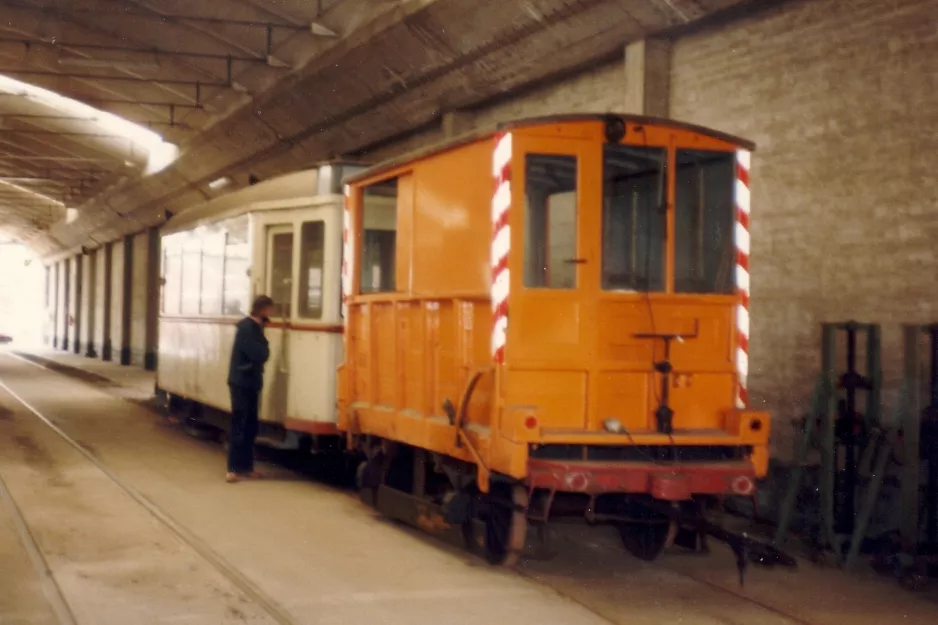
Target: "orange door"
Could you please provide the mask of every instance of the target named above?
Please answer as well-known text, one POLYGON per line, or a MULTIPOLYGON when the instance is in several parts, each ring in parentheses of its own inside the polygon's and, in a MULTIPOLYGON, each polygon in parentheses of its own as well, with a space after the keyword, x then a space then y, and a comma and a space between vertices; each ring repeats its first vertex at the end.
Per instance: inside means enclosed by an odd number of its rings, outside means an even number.
POLYGON ((510 256, 511 284, 506 362, 508 367, 507 406, 532 406, 538 409, 540 427, 547 429, 580 429, 586 426, 589 375, 596 338, 596 303, 599 286, 599 246, 601 179, 600 146, 595 142, 574 139, 521 136, 514 137, 512 176, 512 247, 510 256))

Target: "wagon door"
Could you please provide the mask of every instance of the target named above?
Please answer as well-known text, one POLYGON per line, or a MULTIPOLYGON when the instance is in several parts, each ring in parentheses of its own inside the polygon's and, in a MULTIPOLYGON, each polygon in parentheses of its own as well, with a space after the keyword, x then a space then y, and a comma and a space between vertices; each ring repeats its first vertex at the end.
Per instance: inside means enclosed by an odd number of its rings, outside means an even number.
POLYGON ((287 419, 284 425, 289 429, 314 434, 328 433, 335 423, 335 371, 342 339, 339 311, 339 290, 341 225, 336 205, 327 205, 304 211, 297 229, 298 266, 294 320, 289 331, 290 376, 291 380, 287 419))
POLYGON ((275 313, 266 332, 270 349, 270 356, 265 371, 265 385, 261 418, 281 423, 286 419, 290 370, 289 337, 289 326, 293 313, 294 273, 294 225, 290 224, 267 224, 265 231, 265 259, 264 290, 275 301, 275 313))
POLYGON ((598 144, 582 140, 518 136, 514 140, 512 171, 512 247, 510 255, 511 279, 507 346, 505 355, 509 377, 506 406, 509 410, 535 410, 541 427, 545 429, 581 429, 586 423, 589 376, 596 330, 596 296, 599 286, 598 282, 601 170, 598 144))

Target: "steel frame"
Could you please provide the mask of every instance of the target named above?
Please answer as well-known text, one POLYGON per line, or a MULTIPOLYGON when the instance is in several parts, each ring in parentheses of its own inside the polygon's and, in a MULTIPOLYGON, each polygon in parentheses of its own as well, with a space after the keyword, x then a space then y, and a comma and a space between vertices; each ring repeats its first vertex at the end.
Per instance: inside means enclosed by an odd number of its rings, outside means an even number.
POLYGON ((158 48, 147 48, 128 46, 122 46, 98 44, 74 43, 62 41, 49 42, 35 39, 8 37, 0 37, 0 43, 19 44, 25 46, 27 50, 33 46, 66 49, 105 51, 175 57, 194 58, 225 61, 229 60, 237 62, 267 64, 267 59, 261 55, 253 56, 217 53, 210 53, 191 51, 170 50, 158 48))
MULTIPOLYGON (((164 14, 142 10, 129 9, 121 12, 122 16, 132 17, 136 19, 145 19, 165 23, 167 19, 209 24, 287 30, 298 32, 309 32, 309 26, 267 20, 263 22, 178 14, 164 14)), ((3 0, 0 9, 6 8, 42 14, 60 18, 67 14, 99 16, 99 10, 76 7, 70 7, 65 9, 40 6, 27 2, 18 2, 14 0, 3 0)))
POLYGON ((72 78, 84 80, 96 80, 122 82, 190 86, 196 87, 197 91, 202 87, 215 87, 230 88, 232 83, 231 68, 231 58, 228 62, 228 79, 224 81, 209 81, 186 79, 151 77, 125 76, 118 76, 99 74, 89 74, 30 69, 0 68, 0 74, 11 75, 31 76, 64 78, 72 78))

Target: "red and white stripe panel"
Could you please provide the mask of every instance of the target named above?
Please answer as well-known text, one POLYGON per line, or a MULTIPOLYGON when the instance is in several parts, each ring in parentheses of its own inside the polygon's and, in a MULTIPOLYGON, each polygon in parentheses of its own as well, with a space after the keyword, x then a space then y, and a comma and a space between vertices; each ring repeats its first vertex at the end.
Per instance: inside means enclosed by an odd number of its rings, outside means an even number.
POLYGON ((350 271, 352 259, 352 247, 350 237, 350 187, 345 184, 344 189, 343 226, 342 237, 341 283, 342 297, 341 313, 344 319, 347 314, 347 300, 351 294, 351 286, 350 271))
POLYGON ((749 369, 750 307, 750 178, 751 152, 744 150, 737 150, 735 192, 736 218, 735 236, 736 248, 736 287, 740 298, 737 308, 736 322, 737 336, 736 363, 738 377, 737 408, 745 408, 749 405, 747 381, 749 369))
POLYGON ((511 202, 510 174, 512 150, 512 137, 510 133, 497 135, 493 157, 493 175, 495 182, 495 188, 492 204, 492 218, 493 228, 491 252, 492 278, 491 294, 493 314, 492 343, 492 353, 494 361, 498 363, 504 362, 504 354, 507 337, 509 282, 508 258, 510 249, 510 236, 509 213, 511 202))

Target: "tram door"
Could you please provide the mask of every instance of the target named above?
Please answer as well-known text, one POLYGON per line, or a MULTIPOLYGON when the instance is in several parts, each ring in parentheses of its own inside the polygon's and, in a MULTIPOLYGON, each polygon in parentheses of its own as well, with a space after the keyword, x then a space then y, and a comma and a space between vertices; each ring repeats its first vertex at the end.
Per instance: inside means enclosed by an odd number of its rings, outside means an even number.
POLYGON ((265 291, 274 301, 274 311, 266 332, 270 349, 270 355, 265 371, 265 389, 261 419, 283 423, 287 416, 290 367, 290 321, 293 315, 294 253, 294 224, 277 224, 266 226, 265 265, 265 291))
POLYGON ((514 139, 512 186, 511 292, 506 357, 513 382, 511 388, 519 389, 517 397, 508 397, 509 404, 539 406, 541 426, 548 429, 581 428, 585 425, 590 371, 597 331, 596 304, 601 260, 598 245, 600 226, 601 159, 596 143, 571 137, 541 137, 518 133, 514 139))

